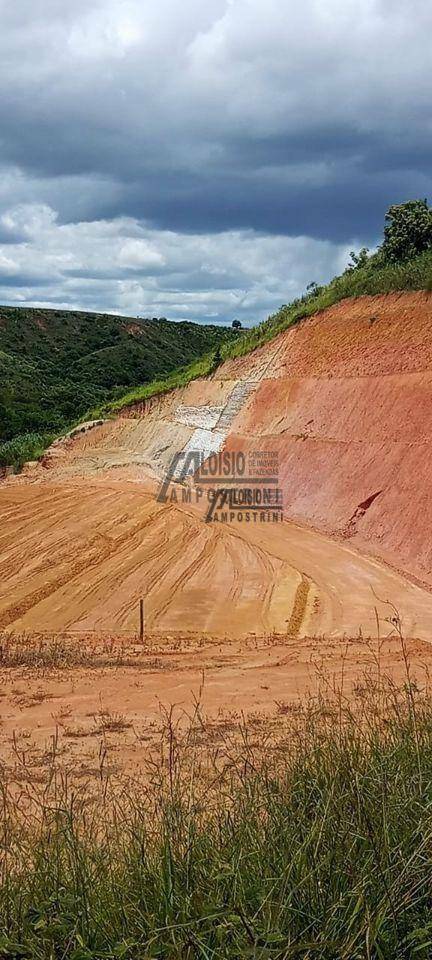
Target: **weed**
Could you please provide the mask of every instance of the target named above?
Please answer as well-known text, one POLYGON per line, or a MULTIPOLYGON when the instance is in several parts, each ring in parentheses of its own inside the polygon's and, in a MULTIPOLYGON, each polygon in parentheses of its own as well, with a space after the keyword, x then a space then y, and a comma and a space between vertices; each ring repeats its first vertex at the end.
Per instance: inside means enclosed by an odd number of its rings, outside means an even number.
POLYGON ((95 717, 95 719, 100 726, 100 730, 103 732, 121 732, 132 727, 132 722, 126 719, 125 715, 115 711, 112 712, 106 709, 102 709, 95 717))

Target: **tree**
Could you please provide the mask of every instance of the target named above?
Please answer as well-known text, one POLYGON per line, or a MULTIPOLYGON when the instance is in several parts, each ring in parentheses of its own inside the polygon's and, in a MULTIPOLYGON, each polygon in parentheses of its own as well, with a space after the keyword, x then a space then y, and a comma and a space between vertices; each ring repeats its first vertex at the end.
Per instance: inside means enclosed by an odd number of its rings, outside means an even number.
POLYGON ((384 240, 381 249, 384 259, 391 262, 396 262, 414 258, 432 246, 432 210, 425 199, 423 200, 411 200, 401 204, 396 204, 391 206, 385 216, 384 240))
POLYGON ((368 264, 369 256, 369 248, 363 246, 357 254, 356 251, 350 251, 350 256, 351 260, 348 264, 347 271, 350 272, 356 269, 360 269, 368 264))
POLYGON ((235 319, 232 321, 232 328, 237 330, 242 328, 241 320, 235 319))
POLYGON ((7 380, 0 385, 0 441, 5 438, 2 435, 7 427, 10 418, 13 412, 14 390, 12 384, 7 380))

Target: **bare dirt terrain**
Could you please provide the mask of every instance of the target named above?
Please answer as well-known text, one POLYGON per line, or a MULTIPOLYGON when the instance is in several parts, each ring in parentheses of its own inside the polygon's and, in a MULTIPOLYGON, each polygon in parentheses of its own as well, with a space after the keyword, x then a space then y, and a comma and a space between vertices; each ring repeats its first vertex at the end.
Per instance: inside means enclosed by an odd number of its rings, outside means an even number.
POLYGON ((65 635, 59 639, 19 637, 7 665, 0 669, 1 695, 0 757, 4 776, 12 782, 44 783, 54 764, 72 780, 88 780, 106 774, 139 778, 150 758, 158 755, 171 707, 173 722, 187 728, 199 704, 198 740, 212 749, 238 740, 245 725, 254 748, 282 745, 289 733, 291 721, 306 699, 331 695, 337 686, 345 697, 361 699, 364 686, 384 676, 399 686, 407 680, 405 656, 409 661, 410 677, 420 688, 428 682, 432 663, 432 650, 428 642, 408 641, 403 646, 397 635, 378 641, 360 638, 344 641, 321 637, 297 639, 280 636, 257 636, 235 641, 188 635, 147 638, 145 647, 123 640, 65 635))
MULTIPOLYGON (((430 472, 432 433, 432 299, 426 294, 402 294, 345 302, 289 331, 248 357, 227 363, 215 376, 123 411, 119 417, 53 446, 40 465, 0 484, 0 508, 1 754, 8 770, 25 765, 40 777, 53 745, 76 776, 97 772, 100 754, 115 767, 132 771, 159 737, 162 704, 189 712, 200 689, 208 740, 242 717, 280 732, 291 708, 326 678, 344 675, 348 691, 359 685, 365 669, 377 669, 377 636, 394 631, 395 606, 400 617, 409 655, 420 682, 432 663, 432 594, 430 472), (283 500, 283 521, 248 522, 235 511, 228 522, 204 523, 205 498, 198 496, 199 478, 192 481, 190 503, 183 496, 184 484, 171 483, 164 503, 157 496, 174 454, 198 451, 205 462, 211 453, 269 451, 277 460, 278 482, 283 500), (145 604, 145 644, 138 644, 140 598, 145 604), (49 654, 56 635, 70 657, 49 654)), ((406 667, 399 637, 393 636, 380 647, 380 668, 401 681, 406 667)))

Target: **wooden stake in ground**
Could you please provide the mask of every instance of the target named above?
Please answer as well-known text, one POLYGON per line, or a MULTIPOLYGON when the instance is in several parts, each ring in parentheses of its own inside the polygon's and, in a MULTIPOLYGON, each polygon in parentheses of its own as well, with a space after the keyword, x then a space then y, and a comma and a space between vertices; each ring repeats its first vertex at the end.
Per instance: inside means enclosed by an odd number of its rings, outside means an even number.
POLYGON ((140 607, 140 622, 139 639, 141 643, 143 642, 144 638, 144 600, 140 599, 139 603, 140 607))

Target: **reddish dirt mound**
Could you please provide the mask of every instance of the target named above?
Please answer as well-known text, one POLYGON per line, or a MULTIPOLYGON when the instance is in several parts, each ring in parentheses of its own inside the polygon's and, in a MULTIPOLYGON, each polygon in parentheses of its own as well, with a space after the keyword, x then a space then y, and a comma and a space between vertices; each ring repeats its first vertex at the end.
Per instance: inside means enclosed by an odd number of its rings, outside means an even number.
POLYGON ((226 364, 223 373, 227 379, 247 378, 249 374, 266 368, 271 358, 272 366, 265 376, 272 378, 325 377, 360 377, 432 370, 432 294, 426 292, 402 293, 377 296, 367 296, 352 300, 346 300, 301 322, 249 356, 226 364))

